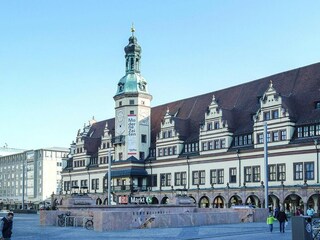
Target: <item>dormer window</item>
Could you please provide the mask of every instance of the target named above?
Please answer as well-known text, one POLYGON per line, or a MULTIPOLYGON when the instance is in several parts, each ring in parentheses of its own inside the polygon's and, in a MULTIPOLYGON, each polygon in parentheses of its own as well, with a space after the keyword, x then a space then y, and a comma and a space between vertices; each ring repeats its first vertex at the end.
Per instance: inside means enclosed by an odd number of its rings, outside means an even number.
POLYGON ((214 128, 217 129, 219 129, 219 122, 216 121, 214 124, 214 128))
POLYGON ((272 119, 278 119, 279 117, 279 110, 273 110, 272 113, 272 119))
POLYGON ((263 116, 264 121, 270 120, 270 112, 268 111, 269 112, 264 112, 263 114, 264 118, 263 116))
POLYGON ((318 102, 315 102, 315 109, 320 109, 320 101, 316 101, 318 102))
POLYGON ((163 139, 167 138, 167 132, 165 130, 163 133, 163 139))
POLYGON ((304 136, 304 137, 308 137, 309 135, 309 130, 308 126, 306 126, 303 128, 304 136))
POLYGON ((211 123, 207 123, 207 131, 212 130, 212 123, 210 122, 211 123))

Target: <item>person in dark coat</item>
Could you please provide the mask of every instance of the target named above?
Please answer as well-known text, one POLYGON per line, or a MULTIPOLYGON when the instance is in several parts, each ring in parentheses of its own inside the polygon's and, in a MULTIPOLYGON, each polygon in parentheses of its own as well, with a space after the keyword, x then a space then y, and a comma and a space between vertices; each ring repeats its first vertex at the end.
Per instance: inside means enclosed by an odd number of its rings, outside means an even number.
POLYGON ((13 218, 14 214, 11 212, 9 212, 5 218, 4 216, 1 220, 0 225, 0 240, 9 240, 11 239, 13 223, 13 218))
POLYGON ((285 222, 289 221, 288 220, 286 215, 283 209, 281 209, 278 214, 278 217, 277 218, 279 222, 280 226, 280 232, 284 233, 285 231, 285 222))

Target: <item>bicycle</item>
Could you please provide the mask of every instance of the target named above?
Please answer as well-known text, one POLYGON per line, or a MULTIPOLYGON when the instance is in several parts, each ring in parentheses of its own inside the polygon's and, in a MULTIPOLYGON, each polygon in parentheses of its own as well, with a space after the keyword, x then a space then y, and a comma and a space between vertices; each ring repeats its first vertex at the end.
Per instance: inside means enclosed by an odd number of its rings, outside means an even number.
POLYGON ((74 219, 69 217, 71 214, 71 212, 68 212, 60 214, 58 216, 58 226, 62 227, 67 226, 73 226, 74 224, 74 219))
POLYGON ((314 240, 320 240, 320 219, 316 219, 318 220, 314 220, 312 223, 312 235, 314 240))
POLYGON ((90 217, 89 219, 88 217, 85 223, 85 228, 88 230, 93 230, 94 226, 93 223, 94 225, 93 221, 93 217, 90 217))

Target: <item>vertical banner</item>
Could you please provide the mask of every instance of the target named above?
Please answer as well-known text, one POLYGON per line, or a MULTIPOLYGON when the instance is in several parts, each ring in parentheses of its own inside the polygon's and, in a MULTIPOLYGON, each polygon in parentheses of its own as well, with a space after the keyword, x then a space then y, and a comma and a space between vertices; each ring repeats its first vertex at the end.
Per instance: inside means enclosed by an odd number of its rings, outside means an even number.
POLYGON ((137 120, 136 115, 131 115, 133 114, 129 115, 128 116, 128 155, 136 155, 137 153, 137 135, 136 126, 137 120))

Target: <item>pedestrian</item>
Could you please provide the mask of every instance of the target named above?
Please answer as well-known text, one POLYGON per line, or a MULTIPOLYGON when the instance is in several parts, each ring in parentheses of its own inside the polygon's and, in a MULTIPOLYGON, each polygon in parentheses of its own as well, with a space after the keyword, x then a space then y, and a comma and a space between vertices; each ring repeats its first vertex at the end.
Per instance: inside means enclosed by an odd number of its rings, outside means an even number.
POLYGON ((278 216, 279 211, 279 207, 276 207, 274 210, 274 217, 277 218, 278 216))
POLYGON ((269 229, 271 233, 273 230, 273 222, 278 220, 273 216, 271 212, 270 212, 268 217, 267 218, 267 224, 269 225, 269 229))
POLYGON ((299 207, 297 207, 296 211, 295 216, 302 216, 302 213, 299 207))
POLYGON ((11 212, 9 212, 6 216, 1 219, 0 226, 0 240, 10 240, 11 238, 12 233, 13 221, 14 214, 11 212))
POLYGON ((313 216, 314 214, 314 210, 310 205, 309 208, 307 210, 307 216, 313 216))
POLYGON ((283 209, 281 209, 278 214, 278 218, 277 218, 279 222, 280 228, 280 232, 284 233, 285 231, 285 222, 289 221, 288 220, 286 215, 283 209))

